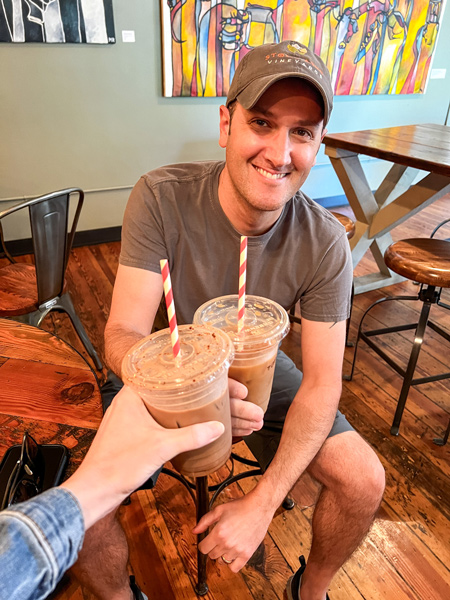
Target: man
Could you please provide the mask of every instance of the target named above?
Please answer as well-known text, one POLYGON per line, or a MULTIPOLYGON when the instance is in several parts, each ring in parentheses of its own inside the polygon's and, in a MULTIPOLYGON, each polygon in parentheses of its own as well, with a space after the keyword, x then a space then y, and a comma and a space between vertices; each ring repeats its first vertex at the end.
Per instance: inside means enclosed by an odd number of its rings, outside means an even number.
MULTIPOLYGON (((340 394, 346 320, 349 310, 352 267, 345 231, 330 214, 299 191, 314 164, 332 108, 333 96, 329 75, 323 62, 300 43, 286 41, 259 47, 247 54, 238 66, 225 105, 220 108, 220 146, 226 149, 226 162, 204 162, 164 167, 142 177, 132 192, 124 220, 121 256, 105 338, 109 365, 120 376, 121 360, 131 345, 155 328, 168 326, 161 301, 163 289, 158 260, 168 257, 178 322, 190 323, 197 307, 210 298, 237 292, 240 234, 248 236, 247 293, 273 298, 288 310, 299 300, 301 309, 303 377, 284 353, 278 353, 271 398, 261 431, 261 409, 243 401, 247 390, 239 383, 230 381, 234 435, 242 435, 265 471, 255 489, 246 496, 213 509, 195 526, 194 534, 215 526, 199 546, 202 552, 227 564, 235 572, 242 568, 260 544, 277 508, 305 469, 323 485, 313 518, 312 547, 306 567, 302 556, 300 568, 286 586, 288 600, 325 600, 333 576, 361 542, 371 525, 384 490, 384 472, 376 456, 337 410, 340 394)), ((84 569, 85 580, 101 599, 130 600, 122 577, 100 583, 97 567, 90 562, 100 548, 94 544, 77 566, 84 569)), ((120 561, 126 560, 126 545, 122 545, 120 561)), ((107 523, 100 534, 105 536, 112 523, 107 523)))
MULTIPOLYGON (((113 401, 82 464, 76 472, 60 486, 49 490, 25 502, 13 505, 0 512, 0 571, 2 575, 2 583, 0 587, 0 600, 39 600, 47 597, 64 573, 73 563, 83 542, 84 531, 117 507, 123 500, 168 460, 181 452, 204 446, 220 436, 224 430, 223 424, 216 422, 204 423, 181 429, 165 429, 157 424, 149 414, 140 398, 128 388, 124 388, 113 401)), ((133 577, 130 585, 140 594, 133 577)))

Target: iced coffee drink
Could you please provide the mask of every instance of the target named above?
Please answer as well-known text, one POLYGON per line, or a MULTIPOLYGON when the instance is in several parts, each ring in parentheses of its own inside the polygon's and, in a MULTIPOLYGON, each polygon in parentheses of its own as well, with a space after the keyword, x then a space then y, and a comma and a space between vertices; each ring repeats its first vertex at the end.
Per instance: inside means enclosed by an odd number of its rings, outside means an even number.
POLYGON ((234 354, 233 346, 227 334, 206 326, 183 325, 178 328, 181 350, 179 359, 175 359, 173 355, 169 329, 148 336, 133 346, 124 359, 122 365, 122 379, 141 396, 151 414, 158 423, 167 428, 179 428, 194 424, 213 420, 222 422, 226 429, 222 436, 205 447, 180 454, 171 461, 174 467, 185 476, 198 477, 207 475, 217 470, 228 460, 231 450, 231 423, 227 371, 234 354))
POLYGON ((229 369, 229 376, 245 385, 248 389, 247 400, 259 405, 265 412, 269 401, 272 385, 276 359, 279 344, 289 330, 289 320, 286 311, 276 302, 258 296, 246 295, 244 329, 238 335, 238 295, 230 295, 217 298, 207 302, 198 309, 194 316, 194 324, 207 324, 226 332, 233 342, 235 349, 235 357, 229 369))

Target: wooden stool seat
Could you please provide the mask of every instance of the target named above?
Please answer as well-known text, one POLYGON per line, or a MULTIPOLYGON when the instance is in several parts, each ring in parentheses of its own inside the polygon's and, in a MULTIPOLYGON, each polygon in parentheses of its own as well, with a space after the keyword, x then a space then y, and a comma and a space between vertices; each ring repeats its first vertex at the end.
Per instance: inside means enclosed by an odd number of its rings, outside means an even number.
POLYGON ((445 240, 422 238, 412 238, 403 240, 392 244, 386 251, 384 258, 388 268, 410 280, 432 286, 450 288, 450 242, 445 240))
POLYGON ((355 230, 355 224, 353 220, 346 216, 340 213, 334 212, 332 212, 333 216, 344 226, 347 234, 347 238, 350 239, 354 236, 355 230))
POLYGON ((0 268, 0 312, 3 317, 19 316, 38 309, 38 298, 36 276, 36 272, 34 266, 22 263, 14 263, 0 268))

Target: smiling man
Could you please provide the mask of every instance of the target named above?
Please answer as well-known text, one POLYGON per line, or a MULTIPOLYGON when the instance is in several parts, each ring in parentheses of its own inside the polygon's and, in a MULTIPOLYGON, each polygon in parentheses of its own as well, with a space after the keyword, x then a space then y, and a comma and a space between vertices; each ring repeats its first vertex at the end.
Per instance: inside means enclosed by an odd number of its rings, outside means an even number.
MULTIPOLYGON (((384 471, 377 457, 338 410, 345 336, 345 323, 350 307, 352 264, 344 228, 329 213, 300 191, 314 163, 332 109, 333 95, 329 73, 320 58, 298 42, 288 41, 255 48, 242 59, 235 73, 225 106, 220 107, 220 145, 226 149, 226 160, 172 165, 149 172, 138 181, 130 197, 124 220, 121 255, 105 337, 107 357, 112 370, 120 377, 121 360, 130 347, 154 328, 167 327, 159 259, 168 257, 179 324, 192 322, 194 311, 203 303, 218 296, 238 293, 239 236, 248 235, 247 292, 275 300, 287 310, 300 301, 302 319, 301 344, 303 375, 286 355, 279 351, 269 406, 264 416, 260 408, 244 401, 247 391, 244 385, 229 380, 234 435, 243 436, 265 472, 255 488, 245 497, 216 507, 196 525, 195 534, 213 528, 200 545, 201 551, 226 564, 235 573, 245 565, 264 538, 276 510, 305 470, 322 485, 312 521, 312 544, 307 565, 301 556, 299 569, 286 585, 287 600, 326 600, 331 579, 364 538, 373 520, 384 490, 384 471)), ((78 576, 100 599, 129 600, 131 596, 125 569, 127 550, 123 536, 111 515, 90 532, 77 567, 78 576)))

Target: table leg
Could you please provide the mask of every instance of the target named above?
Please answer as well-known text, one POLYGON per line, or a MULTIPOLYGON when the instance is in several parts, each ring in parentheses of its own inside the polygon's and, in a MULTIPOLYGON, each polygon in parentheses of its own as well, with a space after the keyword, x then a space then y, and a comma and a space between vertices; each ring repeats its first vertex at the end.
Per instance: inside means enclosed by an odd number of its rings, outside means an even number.
MULTIPOLYGON (((198 595, 202 596, 208 593, 209 589, 207 583, 206 568, 207 556, 199 551, 198 544, 205 538, 209 531, 207 531, 197 536, 197 563, 198 567, 197 584, 195 590, 198 595)), ((197 521, 209 511, 209 501, 208 480, 207 476, 196 478, 196 491, 197 499, 196 503, 197 513, 197 521)))
POLYGON ((329 148, 326 152, 345 192, 356 219, 354 235, 350 241, 352 252, 353 268, 357 265, 370 248, 379 270, 366 276, 354 277, 354 288, 356 294, 394 283, 391 272, 384 263, 384 251, 392 242, 391 236, 386 232, 383 236, 376 239, 369 235, 369 230, 373 219, 381 208, 370 187, 357 154, 329 148))
POLYGON ((355 234, 350 241, 354 268, 370 248, 379 271, 354 278, 355 294, 362 293, 405 280, 388 269, 384 262, 384 250, 393 242, 389 232, 395 227, 442 196, 450 190, 450 179, 446 176, 430 173, 417 183, 412 185, 414 179, 418 172, 417 169, 394 164, 374 194, 369 185, 357 153, 326 146, 326 152, 345 192, 356 219, 355 234))
POLYGON ((391 230, 450 191, 450 178, 442 175, 430 173, 414 185, 411 186, 394 200, 387 205, 383 206, 373 218, 370 226, 369 235, 373 237, 379 236, 391 230))

